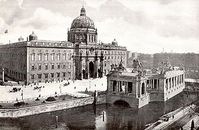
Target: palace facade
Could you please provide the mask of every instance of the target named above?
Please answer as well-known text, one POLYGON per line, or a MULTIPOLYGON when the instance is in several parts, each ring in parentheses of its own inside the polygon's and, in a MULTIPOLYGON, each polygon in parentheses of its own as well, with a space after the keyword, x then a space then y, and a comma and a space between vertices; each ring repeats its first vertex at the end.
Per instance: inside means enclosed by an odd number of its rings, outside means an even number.
POLYGON ((109 73, 112 66, 118 66, 121 62, 125 67, 127 63, 127 51, 126 47, 119 46, 116 40, 110 43, 98 43, 97 40, 98 32, 97 34, 97 29, 94 24, 93 20, 86 16, 86 11, 84 7, 82 7, 80 12, 80 16, 74 19, 68 32, 68 36, 67 41, 61 41, 39 40, 37 36, 34 32, 28 37, 26 41, 21 37, 18 40, 18 42, 9 44, 1 45, 0 48, 0 67, 4 69, 5 76, 6 76, 16 81, 23 81, 27 83, 47 82, 56 81, 60 81, 68 79, 77 79, 79 80, 84 79, 101 77, 109 73))

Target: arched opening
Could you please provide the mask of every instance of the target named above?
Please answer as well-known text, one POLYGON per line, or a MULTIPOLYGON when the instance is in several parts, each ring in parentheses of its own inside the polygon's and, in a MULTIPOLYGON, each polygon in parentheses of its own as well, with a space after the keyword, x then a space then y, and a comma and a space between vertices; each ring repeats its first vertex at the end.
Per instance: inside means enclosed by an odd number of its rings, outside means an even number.
POLYGON ((89 73, 91 78, 94 78, 94 64, 95 63, 91 62, 89 64, 89 73))
POLYGON ((145 94, 145 85, 146 84, 142 83, 141 92, 141 94, 145 94))
POLYGON ((86 79, 86 73, 84 69, 83 70, 83 79, 86 79))
POLYGON ((118 100, 114 102, 114 105, 121 107, 130 107, 129 103, 123 100, 118 100))
POLYGON ((103 77, 101 75, 101 71, 102 70, 98 69, 98 77, 102 78, 100 77, 103 77))

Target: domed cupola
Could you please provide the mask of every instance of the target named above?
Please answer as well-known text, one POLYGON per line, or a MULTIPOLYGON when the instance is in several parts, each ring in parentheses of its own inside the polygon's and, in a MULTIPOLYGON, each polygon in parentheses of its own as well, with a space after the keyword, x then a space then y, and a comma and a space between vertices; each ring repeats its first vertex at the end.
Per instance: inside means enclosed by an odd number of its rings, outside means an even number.
POLYGON ((80 16, 79 16, 73 20, 72 24, 71 25, 71 29, 76 28, 90 28, 94 29, 95 27, 93 20, 91 19, 87 16, 86 15, 86 11, 84 7, 82 7, 80 12, 80 16))
POLYGON ((72 22, 70 30, 68 32, 68 41, 74 43, 93 44, 97 43, 97 29, 96 29, 93 21, 90 17, 86 16, 86 10, 83 6, 80 11, 80 16, 76 17, 72 22))
POLYGON ((36 33, 32 32, 33 33, 29 35, 29 41, 36 40, 39 38, 34 34, 36 33))

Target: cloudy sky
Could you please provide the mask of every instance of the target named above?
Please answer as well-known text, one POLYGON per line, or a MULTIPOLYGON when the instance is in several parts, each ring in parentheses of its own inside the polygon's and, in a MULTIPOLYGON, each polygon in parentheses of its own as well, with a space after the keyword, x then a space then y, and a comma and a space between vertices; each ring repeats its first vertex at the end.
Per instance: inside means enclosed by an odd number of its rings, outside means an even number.
POLYGON ((105 42, 111 42, 115 37, 120 45, 126 46, 129 50, 134 52, 153 53, 162 52, 163 50, 166 52, 192 52, 199 53, 199 0, 83 0, 59 0, 0 0, 0 43, 8 43, 8 41, 15 42, 20 35, 25 38, 33 31, 36 33, 39 39, 48 40, 67 40, 67 29, 70 28, 72 20, 78 16, 80 12, 80 9, 84 3, 88 16, 94 21, 98 31, 98 40, 105 42), (4 33, 6 29, 8 29, 8 33, 4 33))

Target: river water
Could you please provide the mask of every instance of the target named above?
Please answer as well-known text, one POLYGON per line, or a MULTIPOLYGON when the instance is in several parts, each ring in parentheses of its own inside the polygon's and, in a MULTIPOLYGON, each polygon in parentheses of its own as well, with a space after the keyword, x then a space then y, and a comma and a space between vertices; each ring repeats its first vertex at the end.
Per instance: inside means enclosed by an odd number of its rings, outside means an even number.
POLYGON ((132 109, 133 108, 124 107, 112 106, 104 104, 95 106, 96 108, 91 105, 65 110, 53 112, 30 116, 17 119, 0 119, 0 130, 69 130, 126 130, 141 130, 145 128, 145 125, 154 122, 161 116, 165 113, 167 113, 178 108, 186 105, 198 99, 197 95, 181 93, 173 98, 164 103, 162 102, 155 102, 145 106, 138 110, 132 109))

